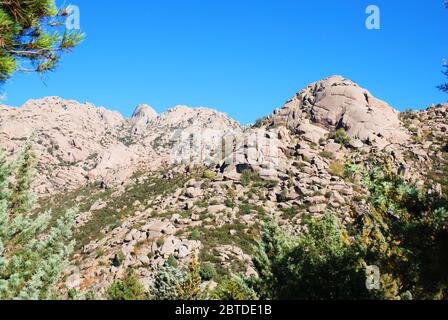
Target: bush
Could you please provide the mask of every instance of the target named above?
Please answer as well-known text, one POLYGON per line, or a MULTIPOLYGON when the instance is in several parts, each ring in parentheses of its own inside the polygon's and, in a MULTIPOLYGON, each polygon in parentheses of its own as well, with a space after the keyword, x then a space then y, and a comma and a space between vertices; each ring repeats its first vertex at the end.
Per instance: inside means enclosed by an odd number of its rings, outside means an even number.
POLYGON ((345 177, 345 164, 341 161, 337 160, 330 163, 328 171, 332 175, 340 177, 344 179, 345 177))
POLYGON ((190 236, 190 240, 194 240, 197 241, 201 239, 201 233, 198 229, 194 229, 191 233, 190 236))
POLYGON ((120 281, 115 281, 108 289, 106 294, 108 300, 116 300, 114 301, 123 300, 146 300, 146 295, 143 287, 135 276, 129 274, 124 280, 120 281))
POLYGON ((252 182, 256 182, 260 180, 260 178, 258 174, 250 170, 243 170, 241 174, 241 184, 245 187, 246 187, 250 186, 252 182))
POLYGON ((327 159, 333 159, 334 156, 333 153, 326 151, 322 151, 321 153, 320 151, 320 156, 327 159))
POLYGON ((236 276, 232 276, 234 277, 224 279, 212 293, 212 297, 215 299, 227 301, 237 301, 258 300, 257 296, 254 290, 247 285, 244 280, 236 276))
POLYGON ((226 198, 224 203, 226 207, 231 208, 233 209, 235 206, 235 201, 231 198, 228 197, 226 198))
POLYGON ((287 195, 287 190, 283 190, 280 194, 277 194, 277 202, 282 203, 287 201, 288 199, 287 200, 288 193, 287 195))
POLYGON ((337 218, 329 214, 320 219, 304 217, 303 221, 309 232, 296 237, 291 237, 274 222, 269 220, 266 224, 262 240, 259 242, 254 259, 254 263, 260 277, 251 281, 251 287, 254 288, 260 298, 265 299, 310 299, 314 300, 327 299, 351 299, 356 298, 361 299, 370 297, 365 285, 366 278, 360 263, 360 251, 358 246, 347 241, 344 231, 337 218))
POLYGON ((207 263, 209 264, 204 264, 201 266, 200 275, 203 281, 209 281, 213 279, 217 276, 217 272, 214 266, 214 265, 207 263))
POLYGON ((186 277, 184 282, 178 282, 177 289, 179 300, 202 300, 206 298, 207 294, 204 289, 202 285, 202 280, 200 274, 200 268, 194 255, 189 264, 188 269, 186 272, 186 277))
POLYGON ((401 299, 411 296, 416 299, 440 299, 448 296, 448 257, 446 248, 448 247, 448 200, 446 196, 428 192, 406 182, 392 171, 387 162, 379 167, 364 171, 364 183, 369 191, 369 201, 373 208, 362 217, 356 226, 362 237, 362 244, 368 249, 369 263, 377 265, 385 276, 381 278, 384 290, 384 297, 392 299, 401 299))
POLYGON ((63 53, 70 51, 80 43, 83 38, 82 34, 73 30, 67 30, 64 25, 67 14, 67 10, 59 10, 53 0, 28 0, 24 1, 0 1, 0 15, 1 35, 0 48, 0 83, 4 82, 9 79, 13 72, 26 69, 29 72, 33 71, 40 74, 47 71, 53 71, 58 64, 63 53))
POLYGON ((335 140, 335 142, 340 144, 344 146, 346 146, 350 143, 351 139, 343 128, 340 128, 331 135, 331 138, 335 140))
POLYGON ((176 258, 172 255, 171 254, 167 260, 166 259, 165 265, 170 267, 177 268, 178 264, 178 262, 176 258))
POLYGON ((179 284, 185 281, 186 277, 185 272, 180 270, 175 267, 164 265, 159 271, 156 276, 153 284, 150 290, 150 298, 154 300, 175 300, 179 299, 178 294, 178 288, 179 284))
POLYGON ((211 180, 215 179, 217 175, 216 172, 215 172, 211 170, 205 170, 203 173, 203 178, 210 180, 211 180))

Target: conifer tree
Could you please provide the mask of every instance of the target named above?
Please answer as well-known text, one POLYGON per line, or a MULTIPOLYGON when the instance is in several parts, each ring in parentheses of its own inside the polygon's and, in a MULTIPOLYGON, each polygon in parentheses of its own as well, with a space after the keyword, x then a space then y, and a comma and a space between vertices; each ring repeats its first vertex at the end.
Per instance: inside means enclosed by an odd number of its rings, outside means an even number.
POLYGON ((143 285, 140 283, 138 278, 131 273, 126 276, 124 280, 116 281, 111 285, 107 291, 107 296, 108 300, 120 301, 124 301, 129 300, 129 301, 146 300, 146 294, 143 285))
POLYGON ((297 237, 290 236, 273 221, 267 221, 263 237, 255 251, 254 264, 259 275, 258 279, 247 280, 261 299, 309 299, 313 300, 356 299, 365 299, 370 296, 365 286, 365 273, 363 269, 359 247, 349 241, 337 217, 333 214, 328 214, 321 218, 303 217, 304 226, 308 231, 297 237))
POLYGON ((202 280, 200 274, 200 266, 195 257, 193 256, 189 264, 187 273, 186 280, 180 283, 178 282, 177 286, 178 296, 180 300, 201 300, 205 298, 205 294, 204 290, 202 286, 202 280))
POLYGON ((63 26, 64 21, 68 14, 67 10, 58 10, 53 0, 0 0, 0 82, 6 81, 15 71, 32 72, 36 72, 41 73, 53 70, 57 65, 63 53, 69 51, 79 44, 83 38, 83 34, 78 31, 68 31, 63 26))
POLYGON ((186 281, 186 275, 184 271, 172 266, 164 265, 158 272, 156 276, 153 284, 150 291, 150 298, 153 300, 178 300, 178 286, 186 281))
POLYGON ((259 300, 254 290, 248 286, 244 279, 236 275, 232 276, 224 279, 213 292, 212 295, 213 298, 218 300, 233 301, 259 300))
POLYGON ((49 299, 52 295, 55 284, 58 280, 74 247, 74 243, 72 240, 76 211, 71 209, 50 228, 51 215, 49 212, 42 214, 36 214, 32 212, 34 201, 30 191, 34 161, 34 157, 30 148, 26 146, 15 166, 8 162, 4 154, 0 152, 0 300, 7 300, 15 299, 28 300, 49 299))

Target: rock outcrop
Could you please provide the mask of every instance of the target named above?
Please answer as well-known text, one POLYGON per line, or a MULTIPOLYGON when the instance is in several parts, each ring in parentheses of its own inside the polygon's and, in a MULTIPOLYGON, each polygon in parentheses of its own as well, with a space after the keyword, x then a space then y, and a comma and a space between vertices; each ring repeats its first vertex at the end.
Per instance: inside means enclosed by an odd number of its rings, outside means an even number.
POLYGON ((150 106, 145 104, 142 104, 137 106, 131 118, 132 128, 132 129, 134 133, 138 133, 145 130, 151 120, 152 120, 158 116, 157 112, 151 107, 150 106))
POLYGON ((296 129, 309 135, 310 139, 314 142, 325 133, 321 129, 332 131, 343 128, 351 138, 367 144, 387 145, 389 143, 404 143, 409 137, 404 131, 398 116, 400 113, 386 103, 372 96, 370 92, 355 83, 340 76, 333 76, 310 85, 298 93, 280 109, 266 119, 265 122, 273 126, 284 125, 293 130, 296 129))
POLYGON ((88 103, 84 104, 55 97, 48 97, 40 100, 31 100, 19 108, 3 106, 0 110, 0 145, 11 154, 18 151, 27 141, 32 144, 39 159, 39 177, 36 188, 39 193, 47 194, 66 189, 74 189, 89 183, 99 181, 107 185, 118 184, 126 180, 138 169, 156 170, 168 163, 177 162, 179 157, 189 158, 189 154, 196 153, 195 149, 185 150, 177 146, 189 143, 189 135, 195 135, 204 147, 213 144, 224 132, 240 130, 240 125, 223 114, 206 108, 192 108, 181 106, 159 115, 148 105, 138 105, 131 119, 125 119, 118 113, 88 103))

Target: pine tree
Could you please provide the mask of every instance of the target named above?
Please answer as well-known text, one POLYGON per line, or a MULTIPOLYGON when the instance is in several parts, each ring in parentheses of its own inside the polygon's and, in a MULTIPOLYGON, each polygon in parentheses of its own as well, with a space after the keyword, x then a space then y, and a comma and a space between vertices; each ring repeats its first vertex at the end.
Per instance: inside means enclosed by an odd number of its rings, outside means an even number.
POLYGON ((369 190, 369 201, 372 207, 358 222, 354 229, 360 229, 362 245, 367 248, 369 264, 376 264, 381 270, 381 280, 385 299, 404 299, 409 296, 418 299, 445 299, 448 295, 448 260, 446 252, 448 233, 448 197, 444 194, 434 193, 406 182, 402 177, 395 174, 389 163, 385 162, 377 167, 363 170, 364 184, 369 190))
POLYGON ((260 297, 264 299, 273 299, 278 295, 278 291, 282 281, 281 277, 279 277, 279 271, 276 267, 283 265, 282 261, 284 261, 293 246, 293 239, 287 235, 285 231, 279 227, 277 223, 271 219, 269 219, 265 222, 262 239, 258 243, 255 249, 255 255, 253 259, 254 265, 259 275, 259 279, 254 281, 253 286, 260 297))
POLYGON ((195 256, 193 256, 189 264, 187 273, 186 280, 177 284, 178 296, 180 300, 201 300, 205 298, 205 294, 204 290, 202 286, 202 280, 200 274, 200 266, 197 261, 195 256))
POLYGON ((323 299, 327 300, 340 299, 364 299, 370 297, 365 285, 365 273, 360 259, 362 255, 357 246, 350 242, 336 216, 332 214, 328 214, 321 218, 303 217, 304 229, 308 230, 297 237, 288 236, 274 221, 268 221, 266 225, 264 235, 255 252, 254 263, 259 275, 258 279, 247 280, 261 299, 305 299, 318 300, 323 299))
POLYGON ((16 180, 11 190, 9 210, 11 215, 20 214, 25 214, 31 210, 35 203, 35 198, 31 190, 31 186, 34 174, 34 168, 36 164, 36 158, 31 149, 31 145, 27 145, 22 152, 21 156, 19 156, 18 167, 16 171, 16 180))
POLYGON ((212 294, 213 299, 228 301, 237 301, 258 300, 257 296, 254 290, 249 287, 245 281, 240 277, 235 275, 230 277, 223 280, 214 291, 212 294))
POLYGON ((145 300, 146 298, 146 294, 143 285, 139 281, 137 277, 131 273, 128 274, 124 280, 120 281, 116 281, 111 285, 107 291, 107 296, 108 300, 121 301, 126 301, 126 300, 130 301, 145 300))
POLYGON ((176 267, 165 265, 158 272, 156 276, 153 284, 150 291, 150 298, 154 300, 178 300, 178 286, 186 281, 186 275, 184 271, 180 270, 176 267))
POLYGON ((33 174, 34 157, 30 148, 26 147, 22 153, 16 166, 7 161, 4 154, 0 153, 0 300, 17 299, 26 300, 49 299, 60 276, 74 247, 74 242, 72 241, 76 210, 70 210, 50 228, 51 213, 37 214, 32 213, 34 201, 30 190, 33 174))
POLYGON ((67 31, 63 26, 64 20, 68 13, 66 9, 62 10, 58 10, 53 0, 0 0, 0 82, 6 81, 15 71, 32 72, 37 72, 41 73, 53 70, 59 61, 63 53, 69 51, 79 44, 83 38, 83 34, 78 31, 67 31))

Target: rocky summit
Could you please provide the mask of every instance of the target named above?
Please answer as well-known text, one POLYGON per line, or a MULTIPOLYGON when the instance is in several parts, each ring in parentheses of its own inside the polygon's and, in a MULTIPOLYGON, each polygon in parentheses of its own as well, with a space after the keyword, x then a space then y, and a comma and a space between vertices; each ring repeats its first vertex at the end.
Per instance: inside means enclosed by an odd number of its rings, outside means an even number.
MULTIPOLYGON (((401 113, 354 82, 338 75, 311 84, 300 91, 282 107, 252 126, 244 127, 224 114, 210 109, 179 106, 160 114, 147 105, 139 105, 130 119, 104 108, 54 97, 29 101, 19 108, 0 106, 0 144, 11 156, 29 142, 38 158, 37 177, 34 187, 39 196, 39 211, 51 210, 56 217, 75 205, 80 210, 76 218, 76 251, 59 284, 60 290, 94 291, 103 296, 114 281, 126 278, 127 271, 131 268, 145 288, 150 288, 159 269, 169 261, 185 267, 194 255, 203 263, 213 265, 218 274, 234 273, 258 277, 252 254, 266 213, 272 216, 293 236, 307 231, 302 222, 305 215, 319 217, 330 211, 337 212, 341 220, 348 225, 365 216, 371 205, 366 198, 367 191, 360 176, 347 174, 347 164, 369 168, 380 162, 386 162, 391 171, 420 188, 427 188, 431 194, 446 194, 446 168, 448 161, 448 105, 434 105, 423 111, 401 113)), ((212 289, 216 284, 212 276, 207 285, 212 289)))
POLYGON ((322 130, 331 131, 343 127, 355 144, 366 143, 385 144, 389 142, 396 143, 405 142, 408 137, 399 120, 399 113, 386 103, 372 96, 370 92, 352 81, 339 76, 334 76, 312 84, 299 92, 279 110, 275 112, 265 120, 272 125, 284 125, 290 129, 312 133, 312 137, 315 141, 326 132, 322 130))

